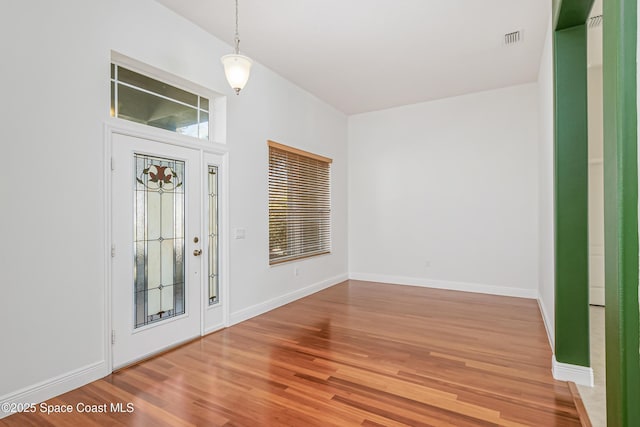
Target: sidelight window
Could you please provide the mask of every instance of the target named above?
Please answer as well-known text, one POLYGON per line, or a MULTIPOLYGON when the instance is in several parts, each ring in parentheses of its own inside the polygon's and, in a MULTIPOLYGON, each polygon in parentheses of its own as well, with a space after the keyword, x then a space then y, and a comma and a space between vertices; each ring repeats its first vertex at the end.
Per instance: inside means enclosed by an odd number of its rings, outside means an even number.
POLYGON ((209 302, 210 306, 219 302, 219 240, 218 217, 218 167, 210 165, 208 168, 208 200, 209 204, 208 209, 209 222, 208 233, 208 259, 209 273, 208 282, 209 302))

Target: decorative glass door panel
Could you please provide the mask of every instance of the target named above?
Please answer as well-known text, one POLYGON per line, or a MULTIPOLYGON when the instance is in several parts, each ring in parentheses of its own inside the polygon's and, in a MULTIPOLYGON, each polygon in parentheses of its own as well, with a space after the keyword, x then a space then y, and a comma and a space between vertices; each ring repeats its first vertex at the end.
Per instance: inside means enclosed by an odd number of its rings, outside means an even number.
POLYGON ((219 250, 218 237, 218 167, 209 165, 208 168, 208 192, 209 210, 208 215, 209 219, 208 236, 208 271, 209 275, 208 280, 209 302, 210 306, 219 302, 219 275, 218 254, 219 250))
POLYGON ((113 368, 121 367, 201 335, 207 273, 201 256, 202 250, 208 248, 201 221, 204 201, 201 156, 198 150, 168 144, 148 139, 114 133, 112 137, 112 266, 112 346, 113 368))
POLYGON ((185 221, 184 177, 185 161, 135 154, 134 207, 134 260, 134 283, 133 292, 135 312, 135 329, 152 323, 177 316, 185 313, 185 221))

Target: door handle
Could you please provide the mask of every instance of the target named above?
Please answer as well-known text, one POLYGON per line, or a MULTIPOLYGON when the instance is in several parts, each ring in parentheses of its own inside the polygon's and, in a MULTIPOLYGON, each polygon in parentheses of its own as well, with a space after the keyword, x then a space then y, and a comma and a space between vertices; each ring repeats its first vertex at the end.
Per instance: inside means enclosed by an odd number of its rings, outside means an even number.
POLYGON ((196 256, 200 256, 202 254, 202 250, 201 249, 197 249, 193 251, 193 255, 196 256))

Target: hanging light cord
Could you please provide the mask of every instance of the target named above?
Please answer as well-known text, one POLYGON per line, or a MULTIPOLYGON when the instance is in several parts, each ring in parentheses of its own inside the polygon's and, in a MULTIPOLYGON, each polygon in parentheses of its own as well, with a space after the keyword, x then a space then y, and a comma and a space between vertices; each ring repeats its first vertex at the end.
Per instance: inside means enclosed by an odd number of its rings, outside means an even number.
POLYGON ((238 10, 238 0, 235 0, 235 13, 236 11, 235 20, 235 36, 234 40, 235 46, 235 54, 239 54, 239 45, 240 41, 239 37, 238 24, 239 17, 238 10))

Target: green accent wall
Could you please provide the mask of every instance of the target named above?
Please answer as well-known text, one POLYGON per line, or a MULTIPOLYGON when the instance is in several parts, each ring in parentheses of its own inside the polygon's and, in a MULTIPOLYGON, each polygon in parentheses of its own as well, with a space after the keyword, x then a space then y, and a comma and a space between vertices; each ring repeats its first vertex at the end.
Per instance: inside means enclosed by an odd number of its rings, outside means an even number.
POLYGON ((637 0, 605 0, 603 13, 604 51, 603 71, 604 93, 604 179, 605 201, 605 266, 607 423, 609 427, 640 426, 640 352, 639 338, 640 330, 638 288, 638 182, 637 151, 637 90, 636 52, 637 36, 637 0))
POLYGON ((559 30, 572 27, 574 26, 585 24, 591 10, 594 0, 552 0, 554 29, 559 30))
POLYGON ((555 176, 555 248, 556 252, 555 285, 555 357, 558 362, 590 367, 589 334, 589 285, 588 274, 589 268, 588 245, 588 138, 587 109, 587 65, 586 26, 583 19, 582 24, 554 31, 555 100, 555 144, 554 148, 555 176))

